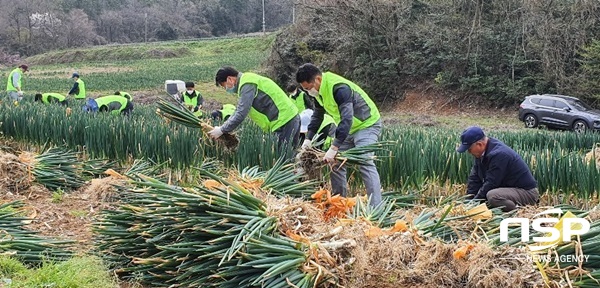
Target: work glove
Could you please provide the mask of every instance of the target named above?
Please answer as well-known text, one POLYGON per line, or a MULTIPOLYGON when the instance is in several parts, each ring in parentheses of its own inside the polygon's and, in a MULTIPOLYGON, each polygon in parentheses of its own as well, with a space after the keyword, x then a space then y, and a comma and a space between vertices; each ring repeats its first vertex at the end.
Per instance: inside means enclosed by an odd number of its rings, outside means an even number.
POLYGON ((193 111, 194 112, 196 112, 200 109, 198 108, 200 107, 196 106, 193 111))
POLYGON ((333 146, 329 148, 324 157, 323 160, 328 163, 331 163, 335 161, 335 156, 336 156, 338 152, 337 150, 333 148, 335 146, 333 146))
POLYGON ((22 98, 23 94, 23 91, 19 91, 17 92, 18 96, 21 96, 22 98))
POLYGON ((218 126, 216 127, 210 131, 208 133, 211 138, 216 139, 223 135, 223 133, 220 126, 219 128, 218 126))
POLYGON ((302 149, 306 149, 311 147, 311 140, 305 139, 307 140, 304 140, 302 145, 301 148, 302 149))

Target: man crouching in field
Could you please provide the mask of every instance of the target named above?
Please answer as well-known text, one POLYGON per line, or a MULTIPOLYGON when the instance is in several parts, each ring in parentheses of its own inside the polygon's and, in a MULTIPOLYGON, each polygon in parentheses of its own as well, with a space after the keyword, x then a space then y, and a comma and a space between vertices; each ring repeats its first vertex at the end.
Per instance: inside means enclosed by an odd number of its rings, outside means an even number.
POLYGON ((524 161, 521 156, 501 141, 486 136, 480 127, 472 126, 464 130, 461 136, 461 144, 457 150, 460 154, 467 151, 476 158, 468 179, 467 193, 472 200, 487 200, 489 208, 501 207, 506 212, 514 210, 519 206, 534 205, 540 200, 536 182, 529 168, 524 161))

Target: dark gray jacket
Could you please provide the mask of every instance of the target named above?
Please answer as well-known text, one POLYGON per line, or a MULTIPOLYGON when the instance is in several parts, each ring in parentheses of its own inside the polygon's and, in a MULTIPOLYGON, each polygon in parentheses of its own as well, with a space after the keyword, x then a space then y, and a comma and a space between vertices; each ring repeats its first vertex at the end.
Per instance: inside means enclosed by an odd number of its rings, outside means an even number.
POLYGON ((503 187, 514 187, 529 190, 537 187, 537 183, 532 174, 529 168, 522 158, 515 151, 499 140, 490 137, 484 154, 481 158, 476 159, 468 179, 467 190, 467 194, 474 196, 474 199, 487 199, 487 193, 493 189, 503 187))

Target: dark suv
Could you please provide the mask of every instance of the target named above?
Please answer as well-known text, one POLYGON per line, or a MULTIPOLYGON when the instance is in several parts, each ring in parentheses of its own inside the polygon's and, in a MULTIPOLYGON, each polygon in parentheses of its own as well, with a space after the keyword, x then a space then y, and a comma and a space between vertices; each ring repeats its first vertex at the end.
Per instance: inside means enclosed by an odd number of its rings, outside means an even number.
POLYGON ((547 126, 548 128, 572 130, 579 133, 587 131, 589 129, 596 130, 600 130, 600 110, 593 109, 588 105, 577 98, 563 95, 543 94, 545 95, 531 95, 526 97, 524 101, 520 104, 519 113, 519 120, 524 121, 526 128, 534 128, 541 124, 547 126))

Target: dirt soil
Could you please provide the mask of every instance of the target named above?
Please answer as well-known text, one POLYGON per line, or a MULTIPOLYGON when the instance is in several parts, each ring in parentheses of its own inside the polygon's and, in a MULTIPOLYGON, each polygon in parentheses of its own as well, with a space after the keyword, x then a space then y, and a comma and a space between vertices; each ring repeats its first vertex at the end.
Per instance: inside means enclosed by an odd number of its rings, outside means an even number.
POLYGON ((407 91, 404 96, 404 100, 392 105, 387 109, 383 108, 382 111, 390 112, 407 113, 413 115, 423 115, 456 116, 488 116, 492 111, 493 115, 511 115, 518 110, 518 106, 505 108, 500 108, 486 107, 487 105, 475 97, 460 96, 448 94, 424 87, 407 91))
POLYGON ((0 191, 0 201, 4 203, 18 200, 24 202, 28 216, 33 221, 25 227, 33 231, 37 231, 41 235, 60 239, 77 241, 75 246, 78 251, 85 252, 93 249, 92 223, 101 210, 111 208, 114 204, 115 197, 109 197, 117 191, 112 185, 120 182, 110 177, 95 179, 78 190, 63 194, 60 197, 39 184, 34 185, 17 193, 13 191, 5 190, 0 191))
POLYGON ((465 126, 472 125, 489 126, 494 129, 511 129, 523 126, 515 119, 518 112, 518 107, 498 108, 490 107, 473 97, 473 99, 465 96, 460 96, 446 95, 433 89, 421 88, 407 91, 403 100, 391 105, 380 105, 382 111, 383 119, 385 125, 401 124, 426 127, 435 126, 465 126))

